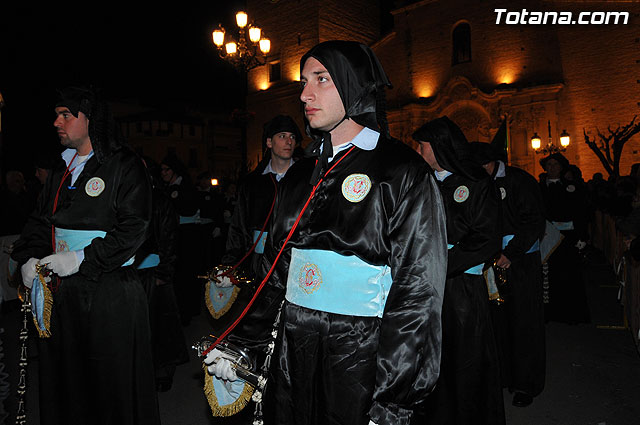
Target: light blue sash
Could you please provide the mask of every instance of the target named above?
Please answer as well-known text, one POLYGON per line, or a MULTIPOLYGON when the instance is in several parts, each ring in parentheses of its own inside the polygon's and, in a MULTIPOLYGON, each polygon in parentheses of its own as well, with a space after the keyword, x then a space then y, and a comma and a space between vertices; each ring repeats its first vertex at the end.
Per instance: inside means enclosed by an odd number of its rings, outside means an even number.
POLYGON ((565 231, 574 230, 574 225, 573 221, 564 222, 552 221, 552 223, 557 229, 561 231, 565 231))
POLYGON ((160 259, 158 255, 159 254, 152 253, 145 257, 142 261, 137 267, 137 269, 144 269, 148 268, 155 267, 160 264, 160 259))
MULTIPOLYGON (((484 263, 480 264, 472 267, 464 272, 466 274, 478 275, 482 275, 483 271, 484 263)), ((452 247, 455 246, 451 244, 447 244, 448 249, 454 248, 452 247)))
POLYGON ((198 222, 199 218, 199 214, 195 214, 197 215, 189 216, 180 216, 179 219, 179 224, 194 224, 198 222))
POLYGON ((293 247, 287 282, 286 299, 293 304, 312 309, 338 314, 371 317, 382 317, 387 297, 392 283, 391 270, 388 265, 380 266, 368 264, 356 256, 344 256, 331 251, 321 250, 301 250, 293 247))
MULTIPOLYGON (((106 232, 97 230, 81 230, 58 228, 56 226, 55 230, 56 248, 56 252, 69 251, 75 251, 84 249, 87 246, 96 238, 103 238, 106 234, 106 232)), ((122 266, 128 266, 134 263, 135 256, 126 261, 122 266)))
MULTIPOLYGON (((264 249, 267 236, 267 232, 265 230, 260 238, 260 240, 256 245, 254 252, 258 254, 262 254, 264 253, 264 249)), ((260 230, 254 230, 253 235, 253 242, 255 243, 258 238, 260 234, 260 230)))
MULTIPOLYGON (((502 243, 502 249, 504 250, 510 241, 513 239, 514 235, 508 234, 510 235, 507 235, 503 236, 502 243)), ((536 252, 540 250, 540 241, 536 240, 529 250, 525 253, 531 253, 536 252)))

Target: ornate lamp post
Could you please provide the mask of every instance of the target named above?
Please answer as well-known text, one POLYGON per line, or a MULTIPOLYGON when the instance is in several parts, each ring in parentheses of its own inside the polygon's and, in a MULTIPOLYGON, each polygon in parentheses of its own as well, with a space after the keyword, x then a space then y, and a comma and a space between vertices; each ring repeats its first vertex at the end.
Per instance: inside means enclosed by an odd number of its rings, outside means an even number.
POLYGON ((531 145, 534 150, 537 154, 542 154, 547 155, 559 152, 564 152, 570 143, 570 136, 565 129, 560 135, 559 140, 559 145, 554 144, 551 133, 550 119, 548 122, 548 141, 546 146, 542 147, 541 144, 541 140, 536 131, 531 139, 531 145))
POLYGON ((241 73, 242 79, 242 112, 235 117, 241 128, 241 146, 242 174, 246 173, 247 159, 247 130, 246 132, 247 120, 246 102, 247 92, 247 77, 248 71, 266 63, 266 56, 270 50, 271 44, 269 39, 262 36, 262 32, 260 28, 252 24, 248 24, 249 20, 248 15, 243 11, 236 12, 237 31, 236 42, 230 37, 225 43, 226 34, 225 29, 220 25, 213 31, 212 36, 213 42, 217 47, 220 57, 230 63, 241 73))

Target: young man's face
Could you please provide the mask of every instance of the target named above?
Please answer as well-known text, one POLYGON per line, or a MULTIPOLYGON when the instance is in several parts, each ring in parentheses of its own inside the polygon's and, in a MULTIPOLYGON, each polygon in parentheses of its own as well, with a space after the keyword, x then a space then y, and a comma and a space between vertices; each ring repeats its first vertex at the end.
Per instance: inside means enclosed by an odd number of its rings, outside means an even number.
POLYGON ((419 142, 420 153, 423 158, 431 167, 433 169, 437 171, 441 171, 443 170, 436 160, 433 150, 429 142, 419 142))
POLYGON ((548 159, 546 163, 544 168, 547 173, 547 177, 551 179, 557 179, 561 177, 562 172, 563 168, 561 164, 556 160, 552 158, 548 159))
POLYGON ((62 145, 68 148, 77 149, 83 147, 86 143, 90 143, 88 131, 88 120, 83 112, 78 112, 78 117, 76 118, 67 107, 55 107, 56 118, 54 122, 58 136, 62 145))
POLYGON ((272 138, 266 138, 266 146, 272 150, 272 155, 280 159, 287 160, 291 159, 296 141, 295 134, 288 132, 280 132, 275 134, 272 138))
POLYGON ((167 183, 171 183, 172 180, 174 180, 175 174, 173 170, 165 164, 161 164, 160 171, 161 177, 163 181, 167 183))
POLYGON ((495 168, 496 163, 494 160, 483 165, 482 166, 489 175, 493 175, 495 168))
POLYGON ((301 75, 301 82, 303 87, 300 98, 305 105, 305 115, 311 127, 312 128, 324 131, 332 130, 342 119, 345 115, 345 111, 339 94, 331 76, 324 66, 316 59, 311 57, 305 61, 301 75))

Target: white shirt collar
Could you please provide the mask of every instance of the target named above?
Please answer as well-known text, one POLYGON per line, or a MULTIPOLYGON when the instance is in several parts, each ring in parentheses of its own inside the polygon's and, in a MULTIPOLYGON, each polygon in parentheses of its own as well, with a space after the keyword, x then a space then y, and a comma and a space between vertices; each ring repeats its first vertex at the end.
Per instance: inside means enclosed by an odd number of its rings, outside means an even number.
POLYGON ((436 179, 442 182, 443 181, 449 176, 453 174, 452 173, 446 170, 439 171, 435 170, 434 169, 436 179))
POLYGON ((282 173, 277 173, 272 167, 272 163, 271 159, 265 168, 262 173, 264 175, 270 173, 275 174, 276 181, 280 181, 285 175, 288 170, 294 162, 293 158, 291 158, 290 161, 289 167, 282 173))
POLYGON ((495 178, 504 177, 505 177, 506 173, 505 169, 505 165, 503 161, 498 160, 498 170, 496 174, 495 178))
POLYGON ((333 157, 329 158, 329 162, 340 152, 352 146, 355 146, 363 150, 369 151, 375 149, 376 146, 379 139, 380 133, 365 126, 352 140, 346 143, 339 145, 333 147, 333 157))

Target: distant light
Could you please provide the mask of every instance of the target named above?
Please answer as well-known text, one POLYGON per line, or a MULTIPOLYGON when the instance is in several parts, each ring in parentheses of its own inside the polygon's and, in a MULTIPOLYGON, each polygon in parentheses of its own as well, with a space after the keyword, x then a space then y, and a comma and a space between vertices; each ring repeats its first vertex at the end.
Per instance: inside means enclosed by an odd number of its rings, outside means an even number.
POLYGON ((541 145, 541 140, 537 133, 534 133, 533 137, 531 139, 531 145, 534 150, 536 150, 540 149, 541 145))
POLYGON ((237 50, 237 46, 235 42, 230 42, 225 45, 227 54, 231 55, 236 53, 237 50))
POLYGON ((223 28, 221 27, 213 31, 212 35, 214 44, 219 47, 221 47, 224 43, 224 37, 225 33, 223 28))
POLYGON ((270 50, 270 40, 266 38, 262 38, 259 43, 259 47, 262 53, 266 55, 270 50))
POLYGON ((238 27, 243 28, 247 25, 248 18, 247 14, 243 11, 239 11, 236 15, 236 20, 238 27))
POLYGON ((249 28, 249 36, 250 40, 254 43, 256 43, 260 40, 261 36, 261 29, 258 27, 253 27, 253 26, 249 28))
POLYGON ((219 184, 218 179, 212 178, 211 181, 211 186, 217 186, 219 184))
POLYGON ((561 146, 565 147, 569 146, 570 142, 570 136, 565 129, 560 135, 560 142, 561 146))

